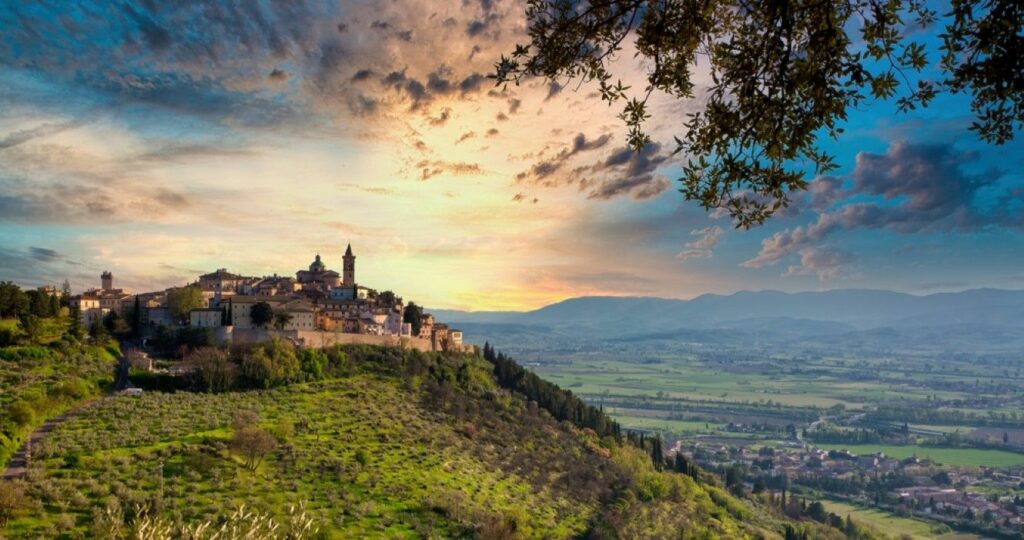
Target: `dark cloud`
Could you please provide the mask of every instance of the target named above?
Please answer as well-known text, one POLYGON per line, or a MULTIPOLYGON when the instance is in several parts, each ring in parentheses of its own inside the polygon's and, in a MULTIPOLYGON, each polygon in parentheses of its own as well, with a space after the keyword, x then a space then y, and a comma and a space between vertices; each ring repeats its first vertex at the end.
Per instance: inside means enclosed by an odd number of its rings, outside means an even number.
POLYGON ((280 69, 274 68, 267 77, 272 81, 279 82, 285 82, 288 78, 288 74, 280 69))
POLYGON ((511 98, 508 100, 509 108, 509 115, 514 115, 520 108, 522 104, 522 100, 515 98, 511 98))
POLYGON ((477 136, 476 132, 472 131, 468 131, 470 132, 463 133, 455 142, 456 145, 461 143, 469 139, 473 138, 477 136))
POLYGON ((816 222, 777 233, 763 240, 760 252, 742 265, 755 268, 776 263, 783 258, 799 252, 813 263, 813 252, 805 256, 803 250, 817 246, 838 231, 860 229, 883 229, 903 234, 939 231, 971 231, 986 227, 1019 227, 1024 224, 1024 204, 1019 190, 1000 185, 1004 175, 1000 170, 969 174, 963 167, 976 159, 974 153, 957 151, 952 145, 917 145, 900 142, 892 144, 885 154, 861 153, 857 155, 856 166, 849 178, 852 184, 849 189, 843 189, 843 182, 836 178, 823 178, 811 183, 806 206, 819 212, 816 222), (983 197, 983 190, 1000 192, 998 196, 983 197))
POLYGON ((31 257, 37 261, 46 262, 53 262, 62 259, 63 257, 60 253, 52 249, 30 246, 28 250, 31 257))
POLYGON ((136 22, 139 33, 150 49, 159 54, 165 52, 172 46, 173 42, 170 32, 148 16, 135 10, 130 4, 124 4, 124 11, 136 22))
POLYGON ((462 94, 478 91, 486 80, 485 76, 479 73, 473 73, 473 74, 463 79, 459 84, 459 89, 462 94))
POLYGON ((466 34, 471 37, 475 37, 482 33, 486 30, 487 26, 487 22, 480 20, 475 20, 470 22, 467 26, 466 30, 466 34))
POLYGON ((549 100, 556 96, 556 95, 560 93, 563 87, 557 82, 551 81, 548 85, 548 92, 545 98, 545 101, 549 100))
POLYGON ((832 248, 820 248, 808 247, 800 250, 800 264, 788 267, 783 276, 804 275, 816 275, 820 281, 828 281, 840 277, 845 266, 854 259, 849 253, 832 248))
POLYGON ((354 74, 351 79, 353 81, 358 82, 367 80, 373 77, 374 73, 371 69, 361 69, 354 74))
POLYGON ((463 162, 455 162, 440 160, 422 160, 415 165, 420 171, 421 180, 427 180, 433 177, 446 172, 453 175, 480 175, 486 173, 479 164, 463 162))
POLYGON ((583 133, 575 135, 570 146, 561 150, 553 157, 537 162, 528 170, 517 174, 516 181, 551 187, 575 184, 592 199, 609 199, 624 194, 638 200, 653 198, 669 188, 668 180, 655 175, 655 171, 668 161, 669 156, 662 153, 660 144, 651 143, 638 153, 627 146, 614 150, 605 158, 590 165, 582 165, 565 172, 565 166, 578 154, 605 147, 612 140, 609 133, 589 141, 583 133))
POLYGON ((491 128, 487 130, 486 135, 487 137, 491 137, 495 136, 499 134, 499 130, 495 128, 491 128))
POLYGON ((629 147, 623 147, 612 152, 604 162, 591 166, 589 175, 603 176, 605 180, 584 182, 583 186, 592 186, 587 198, 606 199, 627 194, 637 200, 653 198, 669 188, 668 180, 654 175, 655 170, 667 161, 669 156, 661 153, 661 144, 650 143, 638 152, 629 147))
MULTIPOLYGON (((570 147, 562 150, 554 157, 534 164, 528 172, 524 172, 517 175, 517 181, 529 180, 535 183, 542 183, 548 177, 560 169, 574 156, 582 152, 598 149, 606 145, 611 139, 611 134, 602 135, 596 139, 588 140, 582 132, 574 137, 570 147)), ((553 185, 559 182, 554 182, 547 185, 553 185)))
POLYGON ((43 124, 37 127, 21 130, 11 133, 0 139, 0 150, 13 147, 24 143, 36 138, 43 137, 59 133, 68 129, 77 127, 82 124, 77 120, 75 121, 43 124))

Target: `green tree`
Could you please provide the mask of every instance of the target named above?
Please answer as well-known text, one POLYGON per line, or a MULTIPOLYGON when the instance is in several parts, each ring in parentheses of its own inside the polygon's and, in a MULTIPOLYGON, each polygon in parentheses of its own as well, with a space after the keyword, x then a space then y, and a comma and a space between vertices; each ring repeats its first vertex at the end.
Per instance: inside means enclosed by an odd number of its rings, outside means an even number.
POLYGON ((274 312, 274 318, 273 323, 275 328, 280 331, 283 331, 285 328, 291 321, 293 317, 291 314, 283 310, 274 312))
POLYGON ((188 286, 175 289, 168 293, 167 298, 167 305, 171 315, 174 319, 181 323, 187 323, 189 318, 189 313, 194 309, 198 309, 203 307, 207 304, 198 286, 188 286))
POLYGON ((252 471, 257 470, 264 457, 278 448, 277 439, 268 431, 255 425, 248 425, 235 431, 231 444, 232 448, 244 458, 246 468, 252 471))
POLYGON ((71 286, 68 280, 66 278, 62 284, 61 288, 60 297, 60 302, 63 307, 69 307, 70 303, 71 294, 71 286))
POLYGON ((22 482, 8 481, 0 481, 0 528, 4 528, 8 523, 19 511, 27 509, 31 507, 30 500, 26 493, 25 486, 22 482))
POLYGON ((274 311, 269 303, 261 301, 253 305, 250 314, 250 319, 254 325, 260 328, 264 328, 268 324, 272 322, 274 318, 274 311))
POLYGON ((30 300, 27 294, 16 284, 9 282, 0 282, 0 317, 18 317, 22 314, 28 312, 30 308, 30 300))
POLYGON ((237 377, 238 367, 231 359, 225 349, 212 347, 204 347, 194 351, 187 357, 186 361, 194 367, 192 374, 193 384, 198 390, 215 393, 224 392, 234 389, 237 377))
POLYGON ((420 331, 422 323, 423 308, 411 301, 406 306, 403 315, 403 322, 411 324, 412 328, 412 335, 417 336, 420 331))
POLYGON ((41 336, 42 328, 42 322, 41 318, 34 314, 26 313, 21 316, 19 320, 19 327, 21 331, 31 343, 36 344, 41 336))
POLYGON ((497 83, 519 83, 524 77, 537 76, 563 84, 566 80, 595 81, 604 101, 625 103, 620 116, 628 128, 628 143, 638 152, 652 142, 643 127, 650 117, 646 100, 656 91, 684 101, 701 96, 704 107, 678 120, 685 134, 676 140, 676 150, 689 156, 683 170, 681 193, 709 210, 725 207, 741 227, 760 223, 788 203, 788 193, 806 188, 805 171, 822 174, 836 168, 833 159, 821 149, 820 137, 838 138, 849 111, 876 99, 894 99, 901 112, 927 105, 940 92, 969 93, 976 120, 970 128, 986 141, 999 144, 1011 139, 1024 122, 1024 5, 1018 0, 953 0, 950 12, 941 15, 921 0, 858 0, 749 2, 742 0, 595 0, 585 3, 562 0, 528 0, 526 9, 528 42, 495 64, 497 83), (646 85, 635 91, 616 79, 610 63, 628 39, 635 39, 636 54, 646 65, 646 85), (941 49, 929 50, 917 29, 942 24, 941 49), (698 69, 709 72, 711 84, 705 91, 694 83, 698 69))
POLYGON ((80 307, 76 306, 71 306, 69 313, 69 317, 67 330, 67 334, 77 339, 81 339, 84 335, 85 332, 82 324, 80 307))
POLYGON ((131 336, 136 338, 140 336, 142 332, 142 311, 141 302, 139 296, 135 296, 133 305, 129 310, 127 319, 130 329, 131 336))
POLYGON ((109 334, 101 319, 97 318, 94 318, 89 328, 89 334, 92 339, 97 342, 104 342, 109 338, 109 334))
POLYGON ((102 318, 103 325, 108 333, 120 339, 128 336, 131 332, 131 328, 128 322, 115 311, 111 311, 102 318))

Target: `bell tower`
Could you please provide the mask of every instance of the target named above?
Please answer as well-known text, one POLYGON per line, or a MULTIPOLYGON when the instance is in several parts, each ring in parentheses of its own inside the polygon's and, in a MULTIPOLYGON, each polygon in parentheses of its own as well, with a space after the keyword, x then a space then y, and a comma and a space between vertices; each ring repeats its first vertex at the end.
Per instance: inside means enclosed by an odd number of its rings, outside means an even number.
POLYGON ((349 244, 343 257, 343 280, 342 285, 345 287, 354 287, 356 283, 355 280, 355 257, 349 244))

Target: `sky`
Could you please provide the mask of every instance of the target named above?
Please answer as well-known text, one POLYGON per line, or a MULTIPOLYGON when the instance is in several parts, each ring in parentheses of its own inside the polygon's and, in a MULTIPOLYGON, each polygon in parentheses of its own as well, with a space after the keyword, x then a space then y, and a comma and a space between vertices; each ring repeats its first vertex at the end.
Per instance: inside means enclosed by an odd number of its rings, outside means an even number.
MULTIPOLYGON (((841 166, 828 177, 815 178, 787 211, 760 227, 740 231, 720 212, 707 213, 677 192, 682 156, 671 153, 686 113, 701 109, 699 100, 680 101, 656 94, 652 97, 651 144, 642 154, 629 151, 617 109, 600 100, 593 85, 535 79, 503 89, 487 78, 499 57, 525 41, 525 3, 517 0, 412 1, 182 1, 85 2, 0 0, 0 278, 31 286, 70 282, 75 290, 98 286, 100 271, 111 270, 118 285, 138 292, 182 285, 217 267, 249 275, 292 274, 320 255, 336 270, 349 241, 357 257, 357 281, 433 307, 479 310, 523 310, 582 295, 634 295, 688 298, 703 294, 768 289, 793 291, 876 287, 919 294, 981 287, 1024 288, 1024 142, 1020 136, 1003 146, 987 146, 966 129, 972 120, 966 96, 941 96, 927 109, 898 114, 892 102, 869 103, 851 113, 840 139, 823 143, 841 166)), ((613 66, 627 84, 642 86, 644 66, 626 48, 613 66)))

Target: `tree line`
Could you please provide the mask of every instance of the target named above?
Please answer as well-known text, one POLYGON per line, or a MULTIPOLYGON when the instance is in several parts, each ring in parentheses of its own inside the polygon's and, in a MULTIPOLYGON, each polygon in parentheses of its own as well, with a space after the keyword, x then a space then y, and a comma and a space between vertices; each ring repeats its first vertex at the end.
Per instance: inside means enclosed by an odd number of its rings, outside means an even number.
POLYGON ((489 343, 485 343, 483 351, 484 359, 494 365, 494 373, 497 383, 502 387, 522 394, 529 400, 535 402, 559 421, 568 421, 579 427, 591 429, 601 437, 612 436, 618 440, 622 440, 622 430, 618 424, 599 409, 587 404, 571 392, 541 378, 532 372, 524 368, 502 352, 497 352, 489 343))

